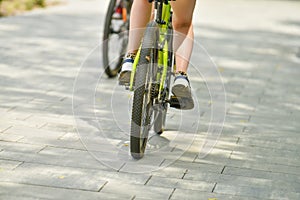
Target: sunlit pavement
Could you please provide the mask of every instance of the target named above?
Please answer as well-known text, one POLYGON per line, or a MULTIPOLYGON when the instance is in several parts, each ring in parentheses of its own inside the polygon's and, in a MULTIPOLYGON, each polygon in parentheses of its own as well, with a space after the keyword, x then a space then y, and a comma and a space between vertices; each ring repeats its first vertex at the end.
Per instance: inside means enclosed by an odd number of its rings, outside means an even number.
POLYGON ((182 112, 169 108, 166 131, 161 137, 152 136, 145 157, 140 161, 133 161, 128 154, 128 138, 131 98, 130 93, 117 86, 116 79, 107 79, 102 73, 100 48, 89 54, 100 42, 108 0, 71 0, 64 4, 44 10, 37 10, 22 15, 0 19, 0 113, 1 117, 0 130, 0 199, 186 199, 300 199, 299 123, 300 117, 300 81, 300 1, 246 1, 238 0, 216 1, 199 1, 195 13, 194 25, 196 46, 191 62, 190 76, 197 104, 195 111, 182 112), (221 135, 213 134, 207 138, 207 132, 214 116, 224 117, 225 121, 221 135), (207 142, 218 142, 205 158, 199 154, 202 146, 207 142), (215 91, 219 91, 220 83, 224 83, 226 100, 221 98, 223 94, 212 96, 215 91), (171 151, 165 152, 164 144, 168 148, 177 137, 177 141, 171 151), (199 43, 205 48, 212 60, 199 47, 199 43), (103 95, 113 91, 113 99, 103 95), (214 73, 207 73, 215 64, 214 73), (162 153, 157 157, 150 152, 162 153), (221 113, 226 107, 226 116, 221 113), (213 110, 215 104, 220 109, 213 110))

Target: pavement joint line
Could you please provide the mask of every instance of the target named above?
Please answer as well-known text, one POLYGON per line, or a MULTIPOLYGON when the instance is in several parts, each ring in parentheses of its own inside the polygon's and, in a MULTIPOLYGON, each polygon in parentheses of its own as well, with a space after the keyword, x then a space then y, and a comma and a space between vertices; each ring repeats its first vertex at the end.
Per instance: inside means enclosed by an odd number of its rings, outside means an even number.
POLYGON ((193 163, 197 163, 196 160, 197 162, 198 155, 195 155, 195 157, 192 162, 193 163))
POLYGON ((153 176, 154 175, 150 175, 148 179, 146 181, 144 185, 148 185, 147 184, 153 176))
POLYGON ((203 111, 200 113, 200 117, 203 117, 205 113, 205 111, 203 111))
POLYGON ((226 166, 227 165, 225 165, 222 170, 221 173, 222 175, 224 173, 226 166))
MULTIPOLYGON (((232 155, 233 155, 234 150, 232 150, 230 154, 228 159, 230 160, 232 155)), ((234 149, 235 149, 235 148, 234 147, 234 149)))
POLYGON ((67 187, 52 186, 41 184, 35 184, 24 182, 18 182, 4 181, 0 181, 1 184, 1 182, 4 183, 14 183, 12 184, 16 183, 22 185, 37 186, 47 188, 65 189, 67 190, 80 191, 92 192, 96 193, 99 191, 84 189, 73 188, 67 187))
POLYGON ((108 183, 108 181, 106 181, 99 189, 97 192, 101 192, 101 191, 108 183))
POLYGON ((32 117, 33 115, 34 114, 30 114, 30 115, 24 118, 23 121, 25 121, 32 117))
POLYGON ((167 159, 163 159, 161 163, 160 162, 159 167, 161 167, 166 160, 167 159))
POLYGON ((242 130, 242 133, 244 133, 247 128, 247 126, 244 126, 242 130))
POLYGON ((22 143, 20 141, 26 137, 23 136, 17 140, 15 141, 18 143, 22 143))
POLYGON ((48 147, 50 146, 46 145, 45 146, 40 149, 40 150, 36 152, 38 154, 42 151, 48 147))
POLYGON ((188 169, 186 169, 182 177, 180 178, 183 179, 184 179, 184 178, 188 172, 188 169))
POLYGON ((0 133, 4 133, 8 130, 12 128, 14 126, 10 126, 6 128, 1 131, 0 133))
POLYGON ((172 152, 176 149, 177 145, 175 145, 171 150, 170 152, 172 152))
POLYGON ((13 168, 11 169, 14 170, 25 163, 25 161, 23 161, 21 162, 13 168))
POLYGON ((198 152, 195 156, 194 154, 194 158, 192 162, 193 163, 195 163, 198 157, 198 152))
POLYGON ((136 199, 136 195, 135 195, 130 199, 132 200, 136 199))
POLYGON ((48 125, 48 123, 46 122, 39 127, 36 129, 41 129, 48 125))
MULTIPOLYGON (((241 138, 239 137, 238 136, 236 143, 237 144, 238 144, 241 138)), ((242 130, 242 132, 243 132, 243 131, 242 130)))
POLYGON ((217 182, 216 182, 213 187, 211 192, 214 193, 215 189, 217 185, 217 182))
POLYGON ((61 102, 68 98, 67 96, 63 97, 58 100, 61 101, 61 102))
POLYGON ((123 163, 119 169, 118 168, 117 172, 120 172, 122 168, 127 164, 125 163, 123 163))
POLYGON ((16 109, 18 107, 16 106, 12 106, 14 107, 10 107, 9 110, 8 108, 6 112, 10 112, 16 109))
POLYGON ((253 116, 249 115, 248 120, 248 122, 250 122, 252 117, 253 116))
POLYGON ((176 189, 175 187, 168 198, 168 200, 172 200, 171 199, 176 189))

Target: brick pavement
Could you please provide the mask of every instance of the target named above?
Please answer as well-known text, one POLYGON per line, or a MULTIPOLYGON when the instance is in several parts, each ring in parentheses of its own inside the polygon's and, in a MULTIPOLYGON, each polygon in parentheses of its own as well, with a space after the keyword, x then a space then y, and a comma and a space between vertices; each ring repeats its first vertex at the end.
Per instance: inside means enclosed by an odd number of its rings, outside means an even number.
MULTIPOLYGON (((205 133, 212 115, 211 108, 212 103, 205 83, 213 82, 217 76, 203 77, 207 82, 196 76, 191 76, 192 84, 198 99, 199 112, 185 113, 184 117, 191 123, 178 127, 178 121, 182 120, 177 111, 169 110, 168 125, 164 138, 152 137, 152 147, 166 145, 171 138, 175 138, 177 129, 187 130, 199 116, 199 126, 194 135, 187 133, 172 151, 163 155, 162 160, 148 154, 139 164, 122 155, 115 155, 104 142, 98 142, 98 134, 101 129, 110 142, 122 150, 128 150, 127 139, 128 122, 124 120, 117 124, 105 115, 105 99, 101 99, 102 93, 96 90, 98 119, 104 126, 98 127, 89 110, 84 110, 74 119, 72 107, 73 85, 81 64, 88 53, 98 42, 102 29, 105 11, 108 1, 93 0, 87 1, 76 0, 60 6, 35 11, 19 16, 0 19, 0 89, 0 112, 1 116, 0 131, 0 199, 194 199, 300 199, 299 128, 300 111, 299 80, 300 16, 299 11, 300 3, 296 1, 246 1, 239 0, 217 1, 199 1, 195 13, 195 31, 196 41, 201 43, 208 51, 217 65, 226 88, 226 119, 223 131, 214 149, 204 158, 198 156, 199 150, 205 139, 205 133), (86 133, 86 140, 91 142, 89 148, 93 149, 94 156, 101 156, 102 164, 90 154, 81 142, 82 133, 86 133), (144 173, 128 173, 136 168, 154 169, 165 163, 171 163, 168 167, 144 173), (181 151, 183 155, 174 161, 174 154, 181 151)), ((86 88, 102 69, 97 58, 92 56, 86 63, 92 67, 93 77, 86 77, 81 88, 75 88, 75 92, 86 88)), ((206 63, 196 51, 191 61, 204 69, 206 63)), ((105 84, 97 87, 109 89, 115 87, 115 80, 104 80, 105 84)), ((123 119, 129 116, 121 105, 115 113, 123 119)), ((122 89, 116 88, 115 94, 127 95, 122 89)), ((90 92, 96 88, 90 88, 82 93, 90 92)), ((115 97, 116 105, 122 101, 115 97)), ((197 73, 194 67, 190 71, 197 73)))

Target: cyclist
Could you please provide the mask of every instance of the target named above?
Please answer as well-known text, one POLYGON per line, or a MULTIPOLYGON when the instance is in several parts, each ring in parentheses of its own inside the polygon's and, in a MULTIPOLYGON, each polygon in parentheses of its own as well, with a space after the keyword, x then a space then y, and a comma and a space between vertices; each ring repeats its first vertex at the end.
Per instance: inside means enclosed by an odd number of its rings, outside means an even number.
MULTIPOLYGON (((194 39, 192 21, 196 0, 177 0, 175 1, 171 1, 171 5, 173 10, 173 20, 172 24, 175 31, 174 38, 174 50, 176 53, 176 67, 175 78, 172 89, 172 92, 175 97, 187 100, 184 109, 192 109, 194 106, 191 90, 190 83, 187 74, 187 70, 193 47, 193 37, 194 39)), ((126 55, 123 61, 122 68, 119 77, 119 85, 128 85, 130 81, 130 76, 135 56, 140 44, 141 40, 143 36, 143 28, 145 28, 151 17, 152 6, 148 0, 134 0, 132 7, 130 21, 130 29, 128 46, 128 50, 126 55)))

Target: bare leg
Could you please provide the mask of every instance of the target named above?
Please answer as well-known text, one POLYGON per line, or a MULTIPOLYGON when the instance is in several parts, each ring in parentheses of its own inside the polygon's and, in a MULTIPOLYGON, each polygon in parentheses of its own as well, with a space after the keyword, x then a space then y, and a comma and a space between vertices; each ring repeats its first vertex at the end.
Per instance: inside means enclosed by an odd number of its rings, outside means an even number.
POLYGON ((173 19, 173 26, 175 31, 174 46, 174 50, 176 53, 176 69, 177 73, 178 71, 187 72, 187 70, 190 58, 192 53, 193 47, 193 41, 194 37, 192 23, 193 13, 196 1, 197 0, 175 0, 177 1, 171 3, 174 12, 173 19))
POLYGON ((140 45, 144 32, 146 26, 149 21, 151 14, 151 4, 147 1, 149 0, 134 0, 133 3, 131 11, 130 24, 130 28, 128 45, 127 54, 124 59, 123 62, 121 72, 119 76, 119 84, 122 85, 129 85, 131 74, 132 67, 134 60, 135 55, 140 45))
POLYGON ((149 0, 134 0, 133 3, 131 11, 130 22, 130 31, 129 35, 128 52, 132 53, 136 52, 139 47, 141 40, 143 36, 144 32, 146 26, 149 21, 151 14, 151 4, 147 1, 149 0))

